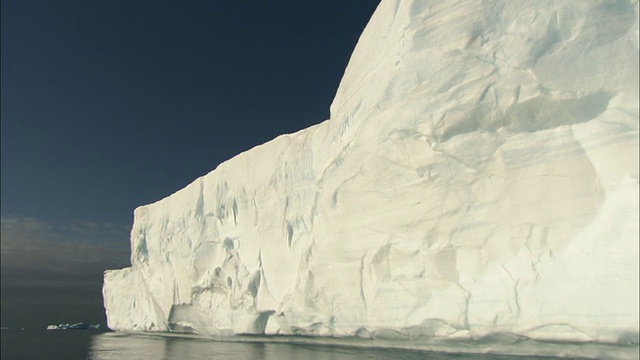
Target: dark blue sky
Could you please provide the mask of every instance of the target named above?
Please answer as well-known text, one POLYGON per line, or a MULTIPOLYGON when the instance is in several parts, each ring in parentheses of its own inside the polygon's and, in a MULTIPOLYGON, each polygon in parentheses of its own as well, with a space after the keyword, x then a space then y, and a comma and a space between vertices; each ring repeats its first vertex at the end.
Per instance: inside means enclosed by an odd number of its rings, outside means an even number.
POLYGON ((103 317, 100 293, 103 269, 129 265, 128 236, 134 208, 166 197, 233 156, 284 133, 294 132, 327 119, 329 107, 355 44, 379 1, 375 0, 259 1, 1 0, 2 75, 1 90, 2 326, 36 322, 38 326, 65 321, 100 321, 103 317))
POLYGON ((373 0, 313 1, 168 1, 2 0, 2 214, 34 217, 49 221, 91 220, 131 223, 133 209, 171 194, 232 156, 284 133, 297 131, 328 118, 329 106, 355 44, 378 2, 373 0))

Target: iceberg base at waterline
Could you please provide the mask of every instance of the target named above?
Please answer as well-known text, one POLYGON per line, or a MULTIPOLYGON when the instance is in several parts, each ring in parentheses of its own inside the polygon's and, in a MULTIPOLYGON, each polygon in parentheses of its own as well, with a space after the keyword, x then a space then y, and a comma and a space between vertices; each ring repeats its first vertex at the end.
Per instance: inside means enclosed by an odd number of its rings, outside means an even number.
POLYGON ((118 346, 119 340, 124 336, 146 336, 173 339, 181 339, 216 342, 276 344, 287 344, 309 346, 328 346, 332 348, 355 349, 362 349, 366 355, 366 349, 400 350, 405 351, 447 354, 463 354, 483 356, 495 355, 506 356, 517 356, 526 359, 530 356, 536 359, 542 357, 565 357, 587 359, 637 359, 640 354, 638 344, 614 344, 591 342, 564 342, 560 341, 552 342, 538 341, 511 334, 495 334, 481 338, 471 339, 416 338, 366 339, 357 336, 345 337, 337 337, 282 335, 253 335, 205 336, 196 334, 169 332, 137 332, 119 331, 106 334, 107 338, 103 336, 96 348, 111 349, 118 346), (110 340, 110 336, 116 337, 110 340))

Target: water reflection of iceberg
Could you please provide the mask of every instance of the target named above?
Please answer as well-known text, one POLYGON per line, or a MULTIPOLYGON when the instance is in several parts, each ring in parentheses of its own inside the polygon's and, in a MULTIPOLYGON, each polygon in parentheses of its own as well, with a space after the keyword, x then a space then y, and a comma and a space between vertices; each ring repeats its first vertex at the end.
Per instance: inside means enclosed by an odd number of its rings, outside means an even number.
POLYGON ((112 333, 105 333, 93 337, 88 358, 98 360, 133 359, 251 359, 283 359, 282 355, 276 358, 277 353, 268 354, 268 344, 260 342, 226 342, 214 341, 197 337, 181 336, 161 336, 134 334, 112 333))
POLYGON ((394 359, 415 360, 422 359, 442 360, 463 359, 534 359, 539 360, 542 353, 564 356, 570 354, 586 358, 621 358, 638 359, 638 345, 626 346, 590 343, 543 343, 511 336, 495 336, 475 342, 454 341, 417 344, 405 341, 372 342, 353 338, 339 338, 298 337, 294 336, 280 337, 234 336, 232 341, 224 341, 196 336, 167 334, 153 335, 120 333, 103 333, 93 337, 88 358, 98 360, 129 359, 244 359, 267 360, 295 359, 318 360, 394 359), (528 353, 532 356, 499 355, 495 353, 528 353), (454 351, 458 354, 447 354, 454 351), (460 354, 461 351, 469 354, 460 354))

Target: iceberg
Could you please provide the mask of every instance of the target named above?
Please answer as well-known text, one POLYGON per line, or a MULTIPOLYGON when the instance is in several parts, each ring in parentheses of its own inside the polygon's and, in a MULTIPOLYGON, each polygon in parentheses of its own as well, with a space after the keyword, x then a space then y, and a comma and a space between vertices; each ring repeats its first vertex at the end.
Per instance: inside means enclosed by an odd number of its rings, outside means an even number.
MULTIPOLYGON (((513 339, 571 344, 598 343, 631 346, 637 355, 639 326, 639 184, 638 179, 639 65, 638 1, 382 0, 360 38, 330 108, 330 119, 297 133, 283 135, 232 158, 167 198, 136 209, 131 237, 131 268, 105 271, 103 294, 109 329, 124 331, 197 333, 211 338, 232 335, 302 335, 326 339, 350 338, 430 349, 446 349, 446 341, 481 342, 496 336, 512 343, 505 351, 494 346, 481 351, 519 353, 513 339)), ((451 351, 477 351, 459 346, 451 351)), ((564 347, 557 354, 571 354, 564 347)))
POLYGON ((69 324, 71 323, 52 324, 47 326, 45 330, 85 330, 89 329, 96 330, 104 329, 105 328, 104 324, 93 324, 93 325, 81 322, 77 323, 69 324))

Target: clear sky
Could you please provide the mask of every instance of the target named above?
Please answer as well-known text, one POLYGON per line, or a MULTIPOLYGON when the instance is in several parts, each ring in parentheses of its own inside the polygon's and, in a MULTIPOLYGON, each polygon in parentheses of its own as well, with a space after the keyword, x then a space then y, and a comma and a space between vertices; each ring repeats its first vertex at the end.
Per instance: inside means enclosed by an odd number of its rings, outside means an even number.
POLYGON ((166 197, 233 156, 284 133, 294 132, 329 118, 329 107, 355 44, 379 0, 173 1, 1 0, 2 75, 1 122, 2 326, 21 326, 80 321, 93 322, 104 321, 100 294, 102 270, 129 265, 129 233, 134 208, 166 197))

